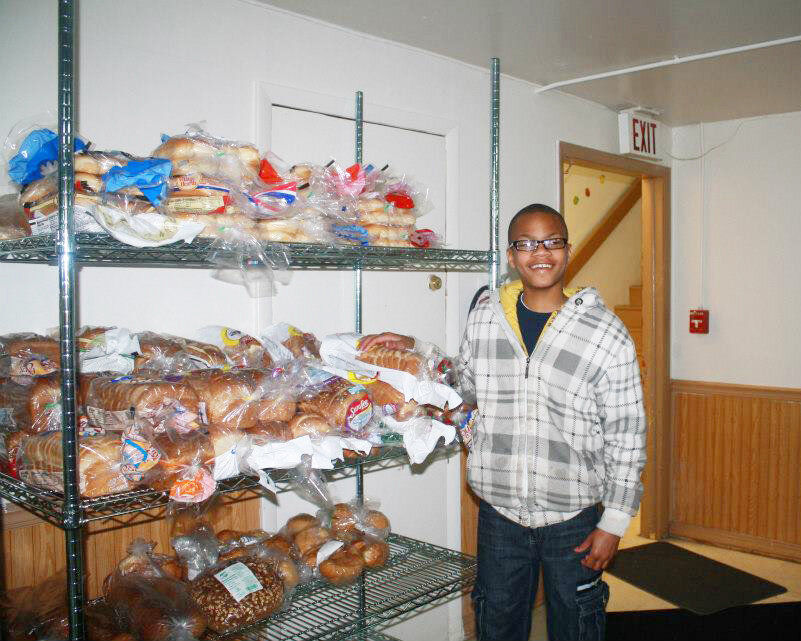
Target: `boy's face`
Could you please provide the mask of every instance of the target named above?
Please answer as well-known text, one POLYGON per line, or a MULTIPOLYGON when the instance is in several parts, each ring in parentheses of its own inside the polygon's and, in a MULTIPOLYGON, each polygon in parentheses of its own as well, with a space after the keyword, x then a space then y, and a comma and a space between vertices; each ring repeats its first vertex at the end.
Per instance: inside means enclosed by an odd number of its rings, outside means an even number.
MULTIPOLYGON (((548 250, 540 243, 535 251, 518 251, 512 247, 507 249, 507 258, 510 265, 518 272, 524 285, 529 289, 547 290, 557 287, 561 290, 570 251, 570 244, 561 249, 548 250)), ((565 233, 559 219, 551 213, 535 212, 523 216, 516 221, 510 233, 511 241, 526 239, 533 240, 543 240, 551 238, 565 238, 565 233)))

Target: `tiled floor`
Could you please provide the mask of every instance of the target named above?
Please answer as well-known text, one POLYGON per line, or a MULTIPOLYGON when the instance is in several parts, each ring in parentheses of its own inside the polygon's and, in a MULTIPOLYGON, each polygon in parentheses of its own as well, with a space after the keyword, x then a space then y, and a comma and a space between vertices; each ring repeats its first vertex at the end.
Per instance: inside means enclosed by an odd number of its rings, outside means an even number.
MULTIPOLYGON (((700 554, 779 584, 787 588, 787 593, 764 600, 759 603, 770 603, 792 601, 801 601, 801 564, 711 546, 693 542, 670 538, 670 542, 700 554)), ((610 585, 610 601, 608 605, 608 611, 669 609, 675 606, 606 573, 604 580, 610 585)), ((544 607, 538 607, 534 613, 534 623, 530 641, 547 641, 544 607)), ((630 547, 653 541, 637 535, 640 526, 638 518, 634 518, 619 548, 630 547)))

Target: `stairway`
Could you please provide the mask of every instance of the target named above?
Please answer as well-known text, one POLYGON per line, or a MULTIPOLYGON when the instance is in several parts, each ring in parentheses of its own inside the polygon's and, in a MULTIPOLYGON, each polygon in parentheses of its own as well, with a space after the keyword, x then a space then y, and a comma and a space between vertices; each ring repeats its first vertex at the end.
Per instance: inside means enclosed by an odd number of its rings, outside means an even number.
POLYGON ((634 342, 643 380, 646 374, 646 364, 644 360, 643 343, 642 297, 642 286, 631 286, 629 289, 629 305, 617 305, 614 310, 616 315, 621 319, 631 335, 634 342))

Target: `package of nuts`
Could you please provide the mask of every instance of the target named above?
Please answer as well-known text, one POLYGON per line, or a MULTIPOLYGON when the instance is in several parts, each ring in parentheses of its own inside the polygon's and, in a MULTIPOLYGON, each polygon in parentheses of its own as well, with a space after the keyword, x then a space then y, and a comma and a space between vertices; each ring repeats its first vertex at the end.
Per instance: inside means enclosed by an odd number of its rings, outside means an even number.
POLYGON ((263 619, 281 608, 283 604, 283 582, 274 569, 273 564, 251 556, 247 556, 229 560, 212 567, 190 583, 189 593, 207 617, 208 628, 216 632, 226 632, 263 619))

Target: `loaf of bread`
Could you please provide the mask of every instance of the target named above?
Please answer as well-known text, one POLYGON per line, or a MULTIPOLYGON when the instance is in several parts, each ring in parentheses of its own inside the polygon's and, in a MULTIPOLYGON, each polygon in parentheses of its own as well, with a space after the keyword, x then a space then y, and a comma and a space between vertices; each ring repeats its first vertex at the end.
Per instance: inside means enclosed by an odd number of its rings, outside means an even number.
POLYGON ((299 400, 298 408, 301 413, 316 414, 323 417, 331 424, 347 432, 357 432, 365 426, 372 416, 372 405, 364 386, 352 383, 339 377, 332 377, 306 394, 299 400))
POLYGON ((207 618, 209 628, 216 632, 224 632, 265 618, 279 609, 283 605, 284 593, 283 582, 270 563, 251 556, 247 556, 225 562, 210 569, 190 583, 189 593, 207 618), (239 594, 240 600, 236 600, 223 581, 228 582, 228 576, 238 576, 248 579, 255 578, 255 582, 247 582, 256 590, 243 596, 239 594))
POLYGON ((55 339, 31 333, 18 333, 0 336, 0 374, 14 376, 36 376, 48 374, 57 370, 60 366, 60 349, 59 344, 55 339))
POLYGON ((253 438, 253 442, 256 444, 271 440, 278 441, 288 441, 295 437, 288 423, 281 421, 259 421, 256 425, 246 430, 246 433, 253 438))
POLYGON ((169 427, 173 428, 182 433, 199 428, 201 424, 199 401, 197 394, 185 378, 181 376, 169 376, 163 379, 151 377, 145 374, 135 374, 121 377, 107 376, 99 376, 91 382, 86 403, 86 410, 91 422, 96 426, 108 430, 124 430, 132 424, 131 408, 139 419, 149 422, 155 431, 161 431, 169 427))
MULTIPOLYGON (((79 471, 78 484, 81 495, 85 497, 94 497, 127 491, 132 489, 127 479, 121 472, 121 441, 118 435, 102 435, 79 439, 78 466, 79 471)), ((61 432, 49 432, 40 435, 29 437, 21 446, 17 457, 20 479, 27 483, 58 491, 63 491, 63 473, 62 436, 61 432)))
POLYGON ((378 367, 404 371, 416 376, 421 376, 424 370, 424 361, 422 357, 414 352, 403 350, 395 350, 380 346, 370 348, 369 351, 359 352, 356 357, 360 361, 372 364, 378 367))
POLYGON ((121 576, 115 575, 107 586, 105 595, 106 603, 115 609, 118 619, 122 622, 143 641, 172 641, 187 633, 192 637, 198 638, 206 631, 206 618, 200 608, 194 602, 183 583, 174 579, 161 577, 144 577, 136 575, 121 576))
POLYGON ((187 378, 201 402, 205 404, 205 411, 208 423, 240 429, 248 429, 256 426, 260 420, 275 420, 270 411, 281 419, 295 412, 294 400, 268 394, 265 387, 268 383, 267 375, 263 371, 252 369, 238 369, 229 371, 213 370, 193 372, 187 378))
POLYGON ((319 415, 311 413, 301 413, 294 417, 288 425, 292 438, 298 438, 305 435, 316 437, 325 435, 334 431, 336 429, 325 419, 319 415))

